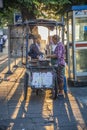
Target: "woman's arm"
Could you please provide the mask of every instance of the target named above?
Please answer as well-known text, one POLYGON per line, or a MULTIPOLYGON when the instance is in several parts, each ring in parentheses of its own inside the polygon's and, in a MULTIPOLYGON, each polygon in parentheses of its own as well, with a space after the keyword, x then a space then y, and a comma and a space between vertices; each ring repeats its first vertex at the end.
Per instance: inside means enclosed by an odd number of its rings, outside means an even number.
POLYGON ((46 58, 57 58, 56 54, 51 54, 53 55, 47 55, 46 58))

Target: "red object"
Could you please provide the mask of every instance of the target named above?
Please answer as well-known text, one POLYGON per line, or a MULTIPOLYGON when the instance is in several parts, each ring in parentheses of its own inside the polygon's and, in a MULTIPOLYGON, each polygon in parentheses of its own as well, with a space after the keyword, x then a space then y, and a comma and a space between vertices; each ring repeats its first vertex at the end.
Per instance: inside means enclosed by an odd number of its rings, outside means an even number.
POLYGON ((76 44, 76 47, 87 47, 87 43, 82 43, 80 44, 76 44))

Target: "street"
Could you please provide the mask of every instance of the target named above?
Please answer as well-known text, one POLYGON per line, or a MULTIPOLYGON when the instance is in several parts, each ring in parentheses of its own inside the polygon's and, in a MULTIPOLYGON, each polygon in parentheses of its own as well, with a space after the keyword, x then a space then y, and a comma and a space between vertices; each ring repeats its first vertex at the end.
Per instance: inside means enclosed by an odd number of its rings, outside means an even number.
POLYGON ((39 1, 41 0, 13 0, 15 1, 7 0, 0 0, 0 130, 87 130, 87 0, 49 0, 45 1, 45 0, 39 1), (50 89, 48 91, 48 85, 50 89), (55 100, 53 96, 57 98, 55 100), (64 84, 62 83, 64 79, 64 84))
POLYGON ((28 93, 26 101, 24 99, 24 82, 25 66, 21 64, 21 59, 19 58, 17 59, 17 63, 18 67, 13 67, 15 63, 14 64, 14 59, 11 59, 11 68, 12 74, 7 74, 8 68, 8 59, 6 53, 3 52, 3 56, 0 52, 0 130, 87 130, 87 87, 79 87, 81 88, 75 87, 69 87, 69 91, 67 96, 61 97, 54 100, 51 98, 52 94, 51 95, 51 90, 40 91, 38 95, 37 96, 35 92, 33 92, 31 88, 28 88, 28 93))

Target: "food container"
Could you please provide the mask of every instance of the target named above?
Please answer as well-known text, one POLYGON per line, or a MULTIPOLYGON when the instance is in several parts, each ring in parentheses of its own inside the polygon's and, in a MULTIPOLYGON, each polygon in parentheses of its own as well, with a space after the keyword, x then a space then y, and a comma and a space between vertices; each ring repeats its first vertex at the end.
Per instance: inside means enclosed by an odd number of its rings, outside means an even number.
POLYGON ((38 63, 39 65, 44 66, 49 66, 50 62, 50 60, 45 60, 47 59, 43 60, 39 60, 38 63))
POLYGON ((30 60, 29 63, 31 66, 37 66, 38 64, 38 60, 37 59, 35 60, 30 60))

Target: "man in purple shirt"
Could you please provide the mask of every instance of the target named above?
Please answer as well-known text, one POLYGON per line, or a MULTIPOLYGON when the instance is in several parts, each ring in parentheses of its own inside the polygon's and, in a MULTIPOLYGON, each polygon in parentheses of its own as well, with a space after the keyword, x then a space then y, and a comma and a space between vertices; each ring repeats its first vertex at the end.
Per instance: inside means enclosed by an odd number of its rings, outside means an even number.
POLYGON ((58 35, 54 35, 52 38, 53 42, 56 46, 56 47, 53 54, 52 55, 48 55, 47 58, 51 58, 56 59, 57 70, 58 78, 59 92, 58 93, 59 95, 63 95, 63 89, 64 81, 64 77, 65 63, 65 59, 64 61, 65 55, 65 48, 62 42, 60 42, 60 37, 58 35))

